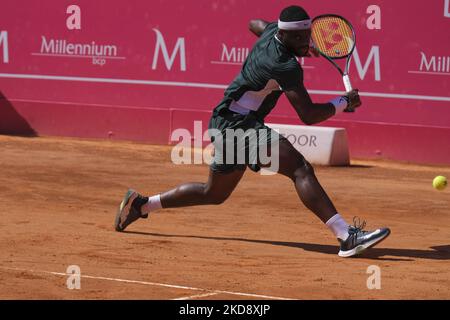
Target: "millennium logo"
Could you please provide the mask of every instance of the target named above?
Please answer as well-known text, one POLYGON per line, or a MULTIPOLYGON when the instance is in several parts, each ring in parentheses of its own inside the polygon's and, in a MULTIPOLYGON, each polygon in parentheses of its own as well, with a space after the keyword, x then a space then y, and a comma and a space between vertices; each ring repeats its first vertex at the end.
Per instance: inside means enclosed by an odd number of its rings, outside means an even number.
POLYGON ((106 64, 107 59, 126 59, 123 57, 118 57, 118 49, 116 45, 105 44, 98 44, 94 41, 87 43, 73 43, 63 39, 48 39, 43 35, 39 53, 34 53, 31 55, 63 57, 84 58, 92 59, 92 64, 102 66, 106 64))
POLYGON ((247 57, 249 53, 249 48, 239 48, 233 47, 229 50, 226 45, 222 43, 223 47, 221 58, 221 61, 224 62, 239 63, 243 63, 247 57))
POLYGON ((3 52, 2 58, 2 62, 5 63, 9 63, 9 59, 8 42, 8 32, 6 31, 0 31, 0 47, 1 47, 4 49, 0 52, 3 52))
POLYGON ((212 64, 238 65, 242 65, 245 61, 249 54, 250 49, 245 47, 232 47, 228 48, 226 44, 222 43, 222 50, 220 58, 220 60, 216 61, 211 61, 212 64))
POLYGON ((425 53, 421 51, 421 61, 419 69, 422 72, 445 73, 450 73, 450 56, 429 56, 427 57, 425 53))

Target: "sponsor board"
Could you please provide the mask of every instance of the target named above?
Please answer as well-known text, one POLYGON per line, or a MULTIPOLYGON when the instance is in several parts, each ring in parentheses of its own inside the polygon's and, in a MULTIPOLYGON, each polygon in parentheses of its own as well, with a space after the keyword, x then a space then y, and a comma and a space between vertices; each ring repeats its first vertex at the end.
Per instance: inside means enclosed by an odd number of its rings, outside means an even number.
POLYGON ((269 123, 271 124, 266 124, 283 136, 310 162, 314 164, 324 165, 341 166, 349 165, 350 161, 346 129, 340 128, 293 125, 288 125, 269 123))

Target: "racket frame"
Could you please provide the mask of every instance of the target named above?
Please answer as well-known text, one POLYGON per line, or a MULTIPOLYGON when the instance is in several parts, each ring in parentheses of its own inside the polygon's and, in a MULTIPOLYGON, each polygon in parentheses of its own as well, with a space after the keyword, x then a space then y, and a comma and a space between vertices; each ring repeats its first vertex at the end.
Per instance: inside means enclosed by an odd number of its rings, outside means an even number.
MULTIPOLYGON (((340 57, 330 57, 324 53, 315 45, 314 41, 312 41, 314 47, 319 53, 323 57, 333 64, 339 72, 343 78, 344 85, 347 93, 353 90, 348 73, 349 69, 350 62, 352 57, 352 55, 356 46, 356 35, 354 29, 352 25, 348 20, 341 16, 336 14, 324 14, 314 17, 312 21, 312 25, 314 25, 314 21, 320 18, 327 17, 335 17, 341 19, 350 27, 354 41, 353 42, 353 46, 348 54, 340 57), (342 59, 346 59, 346 62, 344 72, 341 68, 334 60, 340 60, 342 59)), ((353 109, 348 109, 348 111, 353 112, 353 109)))

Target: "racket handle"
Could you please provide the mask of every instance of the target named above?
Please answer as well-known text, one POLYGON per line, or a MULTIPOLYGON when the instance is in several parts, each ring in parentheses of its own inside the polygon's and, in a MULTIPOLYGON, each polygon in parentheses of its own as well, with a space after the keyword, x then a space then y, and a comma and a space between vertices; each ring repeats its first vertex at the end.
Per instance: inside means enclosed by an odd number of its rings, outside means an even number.
MULTIPOLYGON (((347 93, 353 90, 348 74, 344 74, 346 75, 343 75, 343 80, 345 88, 347 93)), ((354 109, 352 108, 347 108, 346 111, 349 112, 354 112, 354 109)))
POLYGON ((349 92, 353 90, 350 80, 349 76, 346 73, 343 77, 344 87, 345 85, 346 92, 349 92))

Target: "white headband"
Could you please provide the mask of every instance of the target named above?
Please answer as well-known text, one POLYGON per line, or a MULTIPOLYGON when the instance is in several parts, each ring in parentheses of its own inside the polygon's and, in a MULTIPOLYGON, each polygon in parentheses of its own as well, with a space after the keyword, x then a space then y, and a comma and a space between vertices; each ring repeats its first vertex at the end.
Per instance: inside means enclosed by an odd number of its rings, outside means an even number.
POLYGON ((284 30, 303 30, 310 29, 311 25, 311 19, 307 19, 307 20, 298 21, 286 22, 278 20, 278 28, 284 30))

